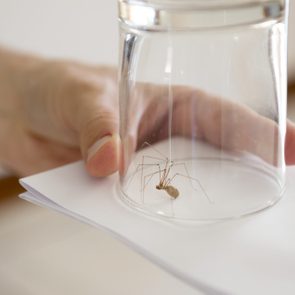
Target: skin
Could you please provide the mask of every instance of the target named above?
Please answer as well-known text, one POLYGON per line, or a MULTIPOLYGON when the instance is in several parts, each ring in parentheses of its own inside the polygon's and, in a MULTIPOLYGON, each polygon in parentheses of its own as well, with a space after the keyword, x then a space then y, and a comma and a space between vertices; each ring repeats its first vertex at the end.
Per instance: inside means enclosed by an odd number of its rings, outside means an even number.
MULTIPOLYGON (((119 137, 118 90, 116 69, 110 67, 86 65, 71 61, 49 60, 0 48, 0 163, 19 176, 23 176, 47 170, 83 158, 86 169, 90 175, 97 177, 107 176, 118 170, 122 143, 119 137)), ((172 128, 173 134, 197 138, 226 149, 243 149, 253 153, 269 162, 275 161, 268 154, 269 143, 278 127, 270 120, 245 107, 188 87, 173 86, 173 111, 175 119, 172 128), (228 131, 221 138, 221 128, 228 131), (192 106, 198 113, 193 116, 191 112, 192 106), (238 114, 234 118, 231 114, 238 114)), ((132 93, 130 134, 125 139, 129 141, 130 150, 127 158, 147 139, 152 142, 166 138, 167 134, 159 132, 163 116, 167 116, 168 109, 156 103, 165 96, 165 89, 161 86, 142 84, 136 86, 132 93), (132 108, 137 111, 136 116, 132 117, 132 108), (153 113, 153 120, 149 119, 151 109, 153 113), (140 108, 136 104, 142 102, 140 108)), ((295 125, 288 121, 287 126, 285 157, 287 164, 295 164, 295 125)), ((129 161, 125 159, 125 164, 129 161)))

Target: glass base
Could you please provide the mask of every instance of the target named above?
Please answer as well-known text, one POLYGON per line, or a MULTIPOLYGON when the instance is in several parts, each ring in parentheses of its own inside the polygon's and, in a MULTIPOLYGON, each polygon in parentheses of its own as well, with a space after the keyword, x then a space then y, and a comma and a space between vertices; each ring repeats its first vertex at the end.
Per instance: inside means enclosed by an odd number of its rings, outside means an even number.
MULTIPOLYGON (((155 156, 155 150, 160 152, 162 143, 154 148, 153 146, 138 152, 129 170, 120 187, 120 198, 129 206, 145 214, 163 219, 168 219, 172 221, 185 221, 210 222, 241 217, 260 211, 275 204, 283 195, 284 186, 275 167, 267 164, 256 157, 249 155, 239 156, 219 151, 203 143, 198 143, 198 149, 199 155, 187 158, 178 157, 171 160, 155 156), (161 179, 167 181, 161 187, 161 179), (169 175, 165 176, 165 174, 169 168, 169 175)), ((186 140, 180 139, 172 145, 178 147, 183 155, 186 140)))

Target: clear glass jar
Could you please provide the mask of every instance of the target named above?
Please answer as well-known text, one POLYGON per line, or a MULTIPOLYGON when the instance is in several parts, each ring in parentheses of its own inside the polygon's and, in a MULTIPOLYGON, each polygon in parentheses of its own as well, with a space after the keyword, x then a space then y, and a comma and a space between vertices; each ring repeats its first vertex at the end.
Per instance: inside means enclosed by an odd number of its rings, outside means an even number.
POLYGON ((120 134, 122 142, 122 150, 120 164, 120 197, 127 205, 150 215, 175 221, 213 221, 239 217, 257 212, 273 205, 282 197, 285 185, 285 170, 284 149, 286 122, 286 25, 288 2, 281 0, 262 1, 239 0, 150 0, 145 1, 119 0, 120 47, 120 134))

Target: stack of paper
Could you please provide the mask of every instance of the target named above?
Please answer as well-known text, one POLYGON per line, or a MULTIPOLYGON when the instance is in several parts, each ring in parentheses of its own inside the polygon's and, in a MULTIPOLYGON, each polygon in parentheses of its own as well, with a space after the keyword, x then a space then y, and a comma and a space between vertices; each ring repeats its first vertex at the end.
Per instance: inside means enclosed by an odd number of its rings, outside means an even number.
MULTIPOLYGON (((208 294, 295 294, 295 200, 294 196, 295 188, 295 183, 290 181, 285 196, 277 205, 261 213, 246 218, 209 225, 182 226, 150 218, 140 214, 124 205, 117 196, 115 188, 117 177, 115 176, 100 180, 89 177, 84 170, 83 163, 79 162, 67 166, 22 179, 21 184, 28 190, 21 197, 33 203, 51 208, 107 231, 120 240, 155 263, 192 285, 208 294)), ((295 168, 289 168, 288 173, 289 180, 295 178, 295 168)))

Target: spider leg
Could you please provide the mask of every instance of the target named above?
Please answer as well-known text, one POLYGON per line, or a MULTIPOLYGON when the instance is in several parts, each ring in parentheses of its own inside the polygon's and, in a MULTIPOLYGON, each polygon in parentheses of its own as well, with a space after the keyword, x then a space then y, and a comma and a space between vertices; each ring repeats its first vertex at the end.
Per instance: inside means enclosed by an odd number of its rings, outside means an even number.
POLYGON ((141 147, 142 148, 146 147, 150 147, 152 149, 160 155, 161 155, 163 160, 163 158, 166 159, 167 159, 167 156, 165 155, 152 145, 150 143, 146 142, 144 142, 141 147))
MULTIPOLYGON (((163 159, 155 157, 144 155, 142 157, 142 161, 141 166, 142 164, 141 175, 141 195, 142 203, 144 203, 144 190, 147 184, 151 181, 153 174, 152 172, 151 177, 150 179, 149 179, 147 183, 145 183, 146 176, 143 175, 143 168, 145 164, 146 166, 145 160, 147 159, 151 159, 156 160, 161 162, 165 161, 163 159)), ((161 177, 161 173, 160 172, 161 168, 160 167, 160 163, 152 163, 154 164, 150 164, 149 167, 153 166, 157 166, 159 171, 159 178, 161 177)), ((149 176, 148 174, 147 176, 149 176)))
POLYGON ((128 180, 128 182, 126 186, 126 188, 127 190, 129 186, 132 182, 136 174, 143 171, 143 170, 156 166, 158 166, 158 164, 153 164, 139 163, 141 164, 137 164, 135 171, 132 173, 128 180))
POLYGON ((191 185, 194 190, 196 190, 196 189, 193 185, 192 178, 189 174, 187 167, 185 162, 178 162, 180 163, 175 163, 174 166, 183 166, 187 177, 188 178, 191 185))
POLYGON ((163 171, 165 171, 160 169, 160 165, 158 163, 158 167, 159 171, 156 171, 152 173, 148 174, 143 177, 143 186, 141 188, 142 203, 144 203, 144 194, 146 186, 147 186, 152 179, 155 174, 159 173, 159 176, 163 171))
POLYGON ((157 157, 145 155, 141 156, 148 159, 156 160, 160 162, 165 162, 166 161, 166 157, 165 159, 157 157))
POLYGON ((141 170, 141 189, 143 186, 143 167, 150 166, 148 167, 155 166, 159 166, 160 163, 154 163, 150 164, 145 162, 146 159, 150 159, 155 160, 162 162, 164 161, 163 159, 159 158, 146 155, 143 155, 142 157, 142 161, 140 165, 141 165, 142 169, 141 170))
POLYGON ((198 179, 194 178, 190 176, 185 175, 180 173, 175 173, 167 185, 169 185, 176 176, 181 176, 197 182, 201 190, 207 199, 210 203, 214 203, 210 198, 206 192, 204 188, 198 179))
POLYGON ((163 172, 164 172, 165 169, 161 170, 160 169, 160 164, 159 166, 159 170, 152 173, 148 174, 144 176, 144 185, 143 189, 145 189, 145 188, 151 180, 154 175, 158 173, 161 174, 163 172), (146 178, 147 178, 149 177, 148 181, 146 183, 146 178))
POLYGON ((138 172, 144 173, 143 172, 143 170, 150 168, 153 166, 157 166, 159 162, 160 165, 161 163, 166 161, 162 159, 157 157, 152 157, 147 155, 143 155, 141 158, 141 163, 137 164, 136 167, 129 177, 128 181, 127 182, 126 188, 128 189, 129 185, 132 183, 133 179, 138 172), (154 163, 146 163, 148 159, 156 160, 158 162, 154 163))

